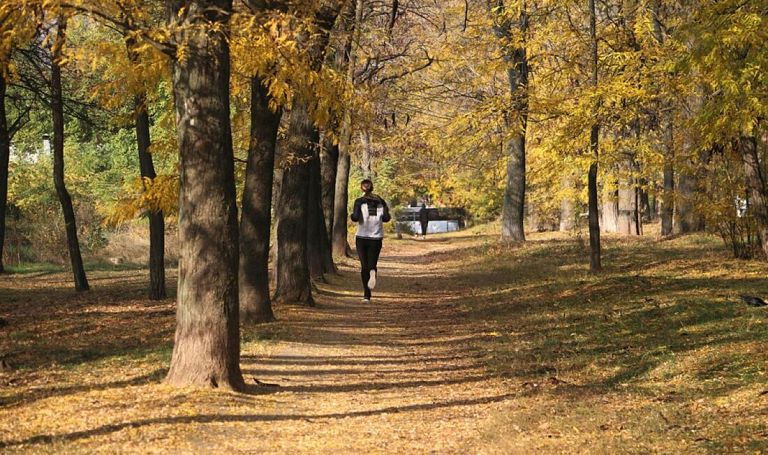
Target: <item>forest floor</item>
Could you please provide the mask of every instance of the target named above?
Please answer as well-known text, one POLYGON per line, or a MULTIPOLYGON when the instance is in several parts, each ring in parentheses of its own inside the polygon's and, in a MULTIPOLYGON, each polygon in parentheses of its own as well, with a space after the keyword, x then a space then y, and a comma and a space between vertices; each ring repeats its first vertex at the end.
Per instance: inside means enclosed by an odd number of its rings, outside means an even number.
POLYGON ((738 301, 739 293, 768 297, 768 264, 730 259, 718 239, 695 235, 668 240, 604 238, 606 272, 594 277, 587 272, 586 240, 580 235, 532 234, 525 245, 501 245, 492 229, 482 228, 420 241, 387 239, 380 264, 380 282, 371 305, 362 305, 355 261, 343 260, 339 274, 318 287, 316 308, 276 307, 279 322, 243 331, 242 368, 249 387, 245 393, 175 389, 160 383, 168 367, 174 326, 174 299, 154 303, 143 298, 146 271, 91 272, 91 292, 78 294, 70 289, 68 274, 41 272, 0 276, 0 351, 15 368, 0 374, 0 451, 33 453, 78 452, 427 453, 641 453, 768 452, 768 308, 751 308, 738 301))

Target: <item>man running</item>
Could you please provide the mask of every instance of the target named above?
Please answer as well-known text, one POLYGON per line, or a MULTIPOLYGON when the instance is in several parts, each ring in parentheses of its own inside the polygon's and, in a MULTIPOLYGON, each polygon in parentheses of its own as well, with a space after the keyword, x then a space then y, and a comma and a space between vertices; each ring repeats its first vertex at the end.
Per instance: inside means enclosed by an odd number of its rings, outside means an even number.
POLYGON ((358 227, 356 235, 356 248, 361 264, 361 275, 364 291, 363 303, 370 303, 371 297, 371 290, 375 288, 377 279, 377 264, 383 241, 383 223, 391 220, 386 202, 380 197, 373 193, 373 184, 371 180, 367 179, 361 181, 360 187, 365 195, 355 200, 351 220, 358 223, 358 227))

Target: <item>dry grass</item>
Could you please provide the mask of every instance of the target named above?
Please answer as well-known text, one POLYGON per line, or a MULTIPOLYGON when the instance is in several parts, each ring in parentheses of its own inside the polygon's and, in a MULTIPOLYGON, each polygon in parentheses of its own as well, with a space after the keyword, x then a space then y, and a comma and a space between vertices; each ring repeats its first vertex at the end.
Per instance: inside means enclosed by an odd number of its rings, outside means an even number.
POLYGON ((584 242, 574 235, 534 234, 525 246, 500 244, 492 227, 421 240, 387 241, 381 266, 382 281, 373 307, 361 307, 354 261, 343 261, 342 274, 319 286, 317 309, 277 307, 278 323, 244 331, 242 366, 251 387, 245 394, 173 389, 159 383, 166 371, 173 333, 173 299, 158 303, 144 300, 145 271, 94 272, 91 292, 79 295, 69 289, 67 274, 43 272, 0 277, 0 315, 8 324, 0 329, 0 350, 17 369, 0 374, 0 449, 11 452, 200 452, 223 451, 265 453, 629 453, 768 452, 768 310, 749 308, 738 301, 739 293, 768 296, 767 264, 731 260, 715 238, 692 236, 669 240, 606 238, 605 273, 593 277, 586 272, 584 242), (279 387, 254 385, 253 378, 279 387))

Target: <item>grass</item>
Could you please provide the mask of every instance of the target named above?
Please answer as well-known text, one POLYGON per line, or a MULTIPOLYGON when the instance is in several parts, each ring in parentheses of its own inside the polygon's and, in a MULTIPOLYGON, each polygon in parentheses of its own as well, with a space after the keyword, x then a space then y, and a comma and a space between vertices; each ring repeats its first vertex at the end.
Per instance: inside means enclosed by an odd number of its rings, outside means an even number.
MULTIPOLYGON (((768 452, 768 310, 748 307, 739 300, 739 294, 768 296, 765 263, 735 260, 710 236, 694 235, 667 241, 610 237, 604 239, 606 271, 594 277, 586 272, 586 253, 578 242, 558 237, 537 239, 515 249, 480 247, 468 267, 477 278, 476 298, 463 301, 461 307, 470 318, 488 324, 497 336, 477 343, 477 351, 486 353, 486 366, 500 376, 545 388, 552 383, 565 385, 546 392, 549 398, 535 408, 561 406, 564 400, 570 404, 559 412, 579 419, 614 420, 652 419, 656 424, 642 424, 643 434, 627 435, 639 441, 635 446, 608 442, 604 451, 686 450, 673 444, 688 430, 701 434, 697 438, 712 450, 768 452), (581 397, 609 397, 630 408, 617 414, 617 403, 603 407, 581 397)), ((505 426, 531 418, 506 416, 505 426)), ((627 431, 614 431, 616 438, 627 431)), ((624 427, 637 427, 637 421, 624 427)))

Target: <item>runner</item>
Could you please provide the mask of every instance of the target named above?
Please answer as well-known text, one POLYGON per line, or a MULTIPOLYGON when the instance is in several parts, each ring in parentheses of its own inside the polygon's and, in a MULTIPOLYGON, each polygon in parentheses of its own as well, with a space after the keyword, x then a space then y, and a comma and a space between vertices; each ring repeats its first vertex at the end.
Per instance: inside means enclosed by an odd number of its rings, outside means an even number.
POLYGON ((364 291, 363 303, 371 303, 371 290, 375 288, 377 281, 377 264, 383 241, 383 223, 391 220, 386 202, 380 197, 373 193, 373 184, 371 180, 365 179, 359 184, 364 195, 355 201, 353 211, 351 215, 351 220, 358 223, 358 227, 356 235, 356 248, 361 264, 361 275, 364 291))

